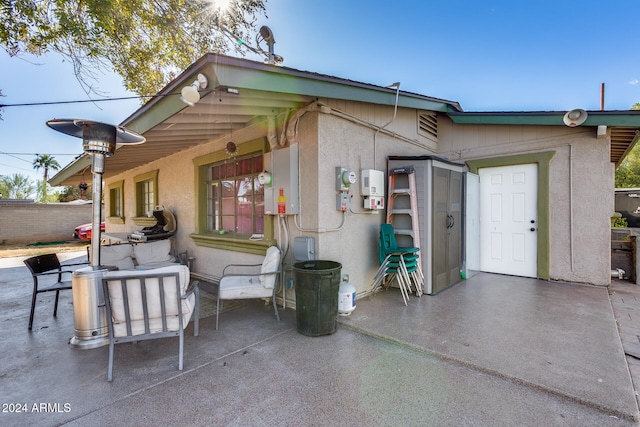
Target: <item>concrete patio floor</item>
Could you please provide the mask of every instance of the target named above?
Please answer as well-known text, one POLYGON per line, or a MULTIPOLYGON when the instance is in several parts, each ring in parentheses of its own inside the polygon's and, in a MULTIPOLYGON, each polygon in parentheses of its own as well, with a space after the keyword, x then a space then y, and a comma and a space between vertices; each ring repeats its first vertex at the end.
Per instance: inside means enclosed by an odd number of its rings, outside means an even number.
MULTIPOLYGON (((640 364, 624 352, 640 342, 640 292, 637 285, 616 282, 610 289, 482 273, 435 296, 413 297, 406 308, 398 290, 391 289, 357 301, 357 309, 348 317, 340 317, 337 333, 312 339, 296 332, 295 310, 281 310, 281 322, 275 320, 271 307, 253 300, 220 315, 220 331, 215 331, 215 315, 200 320, 200 337, 194 337, 192 324, 186 330, 184 371, 178 371, 178 338, 116 345, 113 383, 106 382, 108 347, 86 350, 73 349, 67 344, 74 331, 71 292, 62 294, 57 318, 52 318, 53 296, 39 296, 32 333, 27 330, 32 279, 20 259, 0 259, 0 380, 1 400, 0 425, 69 425, 88 426, 109 425, 362 426, 433 425, 437 426, 564 425, 576 426, 637 425, 638 405, 634 385, 640 382, 640 364)), ((61 254, 65 259, 81 255, 61 254)))

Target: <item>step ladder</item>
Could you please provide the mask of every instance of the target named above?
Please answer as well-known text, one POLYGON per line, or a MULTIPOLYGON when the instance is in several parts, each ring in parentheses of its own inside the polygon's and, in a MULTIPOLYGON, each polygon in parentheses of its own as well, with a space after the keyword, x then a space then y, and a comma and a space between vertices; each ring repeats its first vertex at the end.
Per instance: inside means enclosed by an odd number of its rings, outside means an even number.
MULTIPOLYGON (((412 242, 408 245, 398 243, 398 246, 410 246, 418 249, 416 264, 416 268, 412 273, 408 273, 406 267, 403 268, 406 281, 406 286, 410 291, 412 281, 415 288, 415 292, 417 296, 421 296, 423 292, 424 276, 422 269, 420 235, 417 191, 415 171, 414 166, 406 166, 390 170, 389 175, 387 214, 386 223, 392 225, 397 240, 397 236, 409 236, 412 242)), ((400 283, 401 290, 404 285, 400 283)))
POLYGON ((420 241, 419 224, 415 170, 413 166, 406 166, 391 170, 389 176, 387 212, 387 217, 386 222, 393 225, 396 236, 406 235, 412 238, 412 246, 420 249, 420 241), (402 207, 398 207, 399 204, 405 205, 402 207), (400 202, 402 199, 404 203, 400 202))

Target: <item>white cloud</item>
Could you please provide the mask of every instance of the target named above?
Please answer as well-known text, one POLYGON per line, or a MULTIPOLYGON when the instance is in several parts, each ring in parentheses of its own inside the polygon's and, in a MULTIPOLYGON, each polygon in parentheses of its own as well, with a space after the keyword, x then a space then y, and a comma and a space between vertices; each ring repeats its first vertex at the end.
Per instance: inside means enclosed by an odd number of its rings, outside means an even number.
POLYGON ((640 81, 638 79, 634 79, 630 81, 629 80, 628 84, 633 85, 635 85, 639 83, 640 81))

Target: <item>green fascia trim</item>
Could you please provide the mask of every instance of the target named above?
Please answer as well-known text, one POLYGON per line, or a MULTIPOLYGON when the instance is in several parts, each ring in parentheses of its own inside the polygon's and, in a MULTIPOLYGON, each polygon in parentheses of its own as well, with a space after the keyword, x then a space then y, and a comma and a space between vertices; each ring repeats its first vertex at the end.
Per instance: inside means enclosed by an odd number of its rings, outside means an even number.
MULTIPOLYGON (((197 61, 188 71, 158 93, 158 98, 153 99, 132 114, 122 125, 136 132, 143 134, 177 113, 187 107, 179 98, 181 88, 192 82, 199 72, 208 78, 207 90, 213 90, 220 86, 235 88, 239 90, 246 89, 268 92, 359 101, 387 105, 395 105, 395 90, 377 87, 348 80, 281 67, 274 67, 246 60, 213 54, 209 54, 197 61)), ((460 108, 456 102, 436 99, 416 94, 401 93, 398 99, 398 105, 403 107, 445 112, 460 108)))
POLYGON ((272 239, 258 240, 251 240, 247 237, 241 239, 230 234, 223 235, 205 234, 200 234, 194 233, 189 235, 197 246, 219 249, 237 252, 248 253, 260 255, 265 255, 267 248, 276 245, 276 241, 272 239))
POLYGON ((61 185, 65 180, 69 179, 74 175, 79 173, 85 169, 90 169, 92 165, 92 157, 88 155, 84 155, 76 160, 75 160, 60 171, 54 176, 47 181, 52 186, 57 186, 61 185))
MULTIPOLYGON (((123 124, 126 128, 138 133, 143 134, 182 110, 188 107, 185 103, 180 100, 179 93, 176 94, 162 97, 150 107, 142 114, 137 115, 136 118, 123 124)), ((140 108, 144 110, 144 106, 140 108)))
POLYGON ((563 120, 563 115, 559 114, 546 114, 542 115, 524 114, 519 115, 511 114, 485 114, 463 113, 449 113, 448 116, 457 124, 471 124, 494 125, 564 125, 563 120))
MULTIPOLYGON (((391 89, 382 90, 375 87, 370 87, 354 82, 312 74, 278 72, 270 72, 226 64, 216 63, 213 67, 218 78, 220 85, 240 89, 248 89, 316 97, 356 101, 369 103, 395 106, 395 91, 391 89)), ((419 96, 411 96, 401 92, 398 98, 398 105, 404 107, 444 112, 450 111, 451 102, 440 101, 419 96)))
MULTIPOLYGON (((563 120, 564 112, 519 113, 500 112, 492 113, 465 113, 451 112, 447 115, 457 124, 505 125, 512 125, 565 126, 563 120)), ((637 112, 588 112, 588 116, 586 121, 580 127, 604 125, 614 127, 640 127, 640 114, 637 112)))
POLYGON ((630 114, 590 114, 585 122, 582 126, 591 126, 606 125, 612 127, 640 127, 640 115, 632 113, 630 114))
POLYGON ((550 151, 544 152, 502 157, 475 160, 471 160, 466 162, 471 172, 477 174, 479 168, 484 168, 538 163, 538 210, 537 208, 538 222, 537 261, 537 272, 538 278, 548 280, 550 277, 550 162, 556 151, 550 151))

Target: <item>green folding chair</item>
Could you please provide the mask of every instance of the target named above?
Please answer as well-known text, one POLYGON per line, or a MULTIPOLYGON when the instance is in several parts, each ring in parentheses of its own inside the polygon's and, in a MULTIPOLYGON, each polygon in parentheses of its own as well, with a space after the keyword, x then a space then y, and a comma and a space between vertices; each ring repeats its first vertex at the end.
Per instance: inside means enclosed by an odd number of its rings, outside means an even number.
POLYGON ((382 224, 378 244, 378 250, 380 263, 380 267, 374 277, 372 292, 376 292, 382 285, 387 286, 395 278, 401 291, 406 306, 413 286, 418 297, 422 294, 422 287, 424 279, 420 266, 419 257, 419 248, 409 247, 398 247, 396 241, 394 232, 391 224, 382 224))

